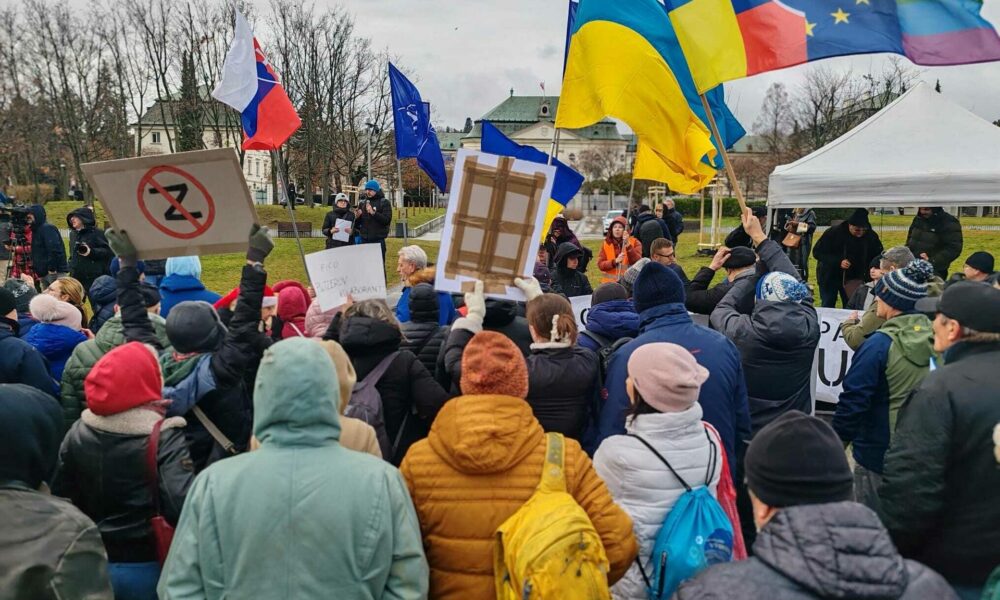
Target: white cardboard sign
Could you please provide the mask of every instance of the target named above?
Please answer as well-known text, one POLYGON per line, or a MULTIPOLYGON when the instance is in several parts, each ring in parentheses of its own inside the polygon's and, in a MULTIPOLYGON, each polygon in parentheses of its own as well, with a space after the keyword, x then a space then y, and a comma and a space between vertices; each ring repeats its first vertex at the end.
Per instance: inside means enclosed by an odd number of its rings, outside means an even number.
POLYGON ((328 311, 343 305, 346 301, 348 293, 357 301, 376 298, 386 299, 386 289, 384 267, 380 244, 360 244, 324 250, 306 255, 305 260, 311 281, 322 309, 328 311))
POLYGON ((586 329, 586 316, 590 309, 592 300, 592 295, 586 295, 584 296, 577 296, 569 298, 577 325, 578 331, 582 331, 586 329))
POLYGON ((815 411, 820 412, 832 412, 839 401, 843 380, 852 362, 854 351, 847 345, 840 331, 841 324, 853 311, 841 309, 825 308, 817 308, 821 335, 816 355, 813 381, 815 386, 814 397, 816 402, 815 411))
POLYGON ((354 226, 352 221, 337 218, 333 227, 339 230, 337 232, 332 234, 331 239, 343 242, 350 242, 350 237, 352 232, 348 231, 354 226))

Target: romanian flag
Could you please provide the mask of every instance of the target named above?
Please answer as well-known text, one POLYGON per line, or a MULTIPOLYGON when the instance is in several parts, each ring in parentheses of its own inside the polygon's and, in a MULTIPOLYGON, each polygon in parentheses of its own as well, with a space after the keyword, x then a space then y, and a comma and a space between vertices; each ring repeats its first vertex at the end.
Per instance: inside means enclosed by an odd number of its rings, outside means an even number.
POLYGON ((1000 60, 1000 39, 992 26, 980 16, 981 0, 666 0, 671 21, 693 72, 698 90, 713 89, 722 82, 829 57, 873 53, 893 53, 903 55, 918 65, 940 66, 1000 60))
POLYGON ((576 9, 575 19, 570 28, 571 35, 556 123, 556 127, 574 129, 588 126, 609 115, 619 118, 629 125, 639 138, 634 174, 636 178, 665 182, 674 192, 693 193, 710 183, 721 163, 717 147, 729 147, 744 135, 744 130, 725 105, 721 87, 706 94, 722 138, 721 142, 713 142, 704 108, 664 6, 656 0, 583 0, 576 9))

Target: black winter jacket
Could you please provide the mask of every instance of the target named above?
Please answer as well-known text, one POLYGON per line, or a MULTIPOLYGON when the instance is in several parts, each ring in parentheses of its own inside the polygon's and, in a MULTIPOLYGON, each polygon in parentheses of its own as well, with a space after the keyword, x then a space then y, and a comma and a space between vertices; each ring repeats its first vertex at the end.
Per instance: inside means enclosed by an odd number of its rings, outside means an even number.
POLYGON ((51 395, 56 395, 57 391, 56 383, 50 375, 47 362, 40 352, 34 347, 18 337, 19 325, 17 321, 0 316, 0 383, 20 383, 29 385, 51 395))
MULTIPOLYGON (((391 458, 391 464, 398 465, 412 444, 427 436, 431 423, 449 396, 414 354, 407 350, 401 350, 375 386, 380 394, 383 406, 383 415, 389 440, 394 441, 405 419, 406 424, 396 452, 391 458)), ((339 342, 350 358, 359 382, 387 356, 400 349, 402 337, 400 330, 391 324, 368 317, 355 316, 342 320, 342 313, 337 313, 323 338, 339 342)))
POLYGON ((68 271, 66 252, 60 232, 56 226, 47 222, 45 208, 40 205, 33 205, 28 208, 34 217, 34 221, 30 226, 32 231, 31 250, 32 269, 39 278, 44 277, 50 273, 64 273, 68 271))
POLYGON ((949 266, 959 257, 963 248, 963 237, 962 228, 959 220, 939 207, 934 207, 932 216, 928 218, 923 218, 918 215, 914 217, 908 232, 906 245, 918 258, 921 253, 926 253, 934 267, 936 275, 947 279, 949 266))
MULTIPOLYGON (((139 408, 108 417, 100 417, 86 410, 66 435, 60 451, 60 460, 52 486, 53 494, 67 498, 98 525, 110 562, 144 562, 156 560, 156 549, 149 520, 154 516, 154 504, 150 489, 146 455, 152 424, 162 417, 151 411, 139 408)), ((159 442, 157 461, 161 513, 171 524, 176 524, 188 489, 195 476, 180 419, 164 422, 159 442)))
POLYGON ((546 432, 557 432, 579 441, 593 415, 599 409, 601 386, 599 375, 599 363, 596 353, 579 346, 543 348, 546 344, 533 346, 532 353, 526 360, 529 379, 529 388, 527 400, 535 416, 546 432))
POLYGON ((551 274, 552 282, 551 286, 552 292, 562 294, 568 297, 572 297, 592 294, 593 290, 586 275, 579 270, 567 268, 567 262, 569 255, 575 252, 580 252, 580 248, 572 243, 567 242, 560 244, 554 257, 555 268, 551 274))
POLYGON ((824 232, 813 249, 813 256, 818 261, 817 270, 817 282, 822 289, 838 289, 847 280, 869 281, 869 264, 883 252, 883 245, 878 235, 869 228, 861 238, 856 238, 849 233, 849 222, 845 221, 835 227, 831 227, 824 232), (845 271, 839 265, 845 258, 851 262, 851 267, 845 271))
POLYGON ((450 330, 449 326, 439 326, 439 304, 437 293, 431 284, 419 283, 410 288, 407 303, 410 320, 401 324, 403 338, 400 348, 411 351, 427 369, 429 373, 435 373, 438 356, 450 330))
POLYGON ((946 351, 944 359, 945 365, 929 373, 918 388, 902 406, 890 447, 885 457, 883 483, 879 491, 882 518, 902 554, 925 563, 955 583, 981 586, 1000 561, 1000 468, 994 454, 994 429, 1000 421, 1000 343, 976 343, 962 342, 946 351))
POLYGON ((782 509, 761 529, 753 546, 754 556, 746 560, 715 565, 680 586, 673 598, 677 600, 726 600, 738 598, 765 598, 769 600, 849 599, 862 600, 950 600, 958 598, 943 577, 923 565, 900 556, 875 513, 862 505, 850 501, 826 504, 802 505, 782 509))
POLYGON ((67 216, 67 225, 72 217, 79 217, 83 222, 84 226, 80 231, 73 230, 70 225, 69 262, 69 269, 70 275, 77 279, 83 284, 85 291, 89 293, 90 286, 99 276, 108 274, 111 261, 114 255, 105 237, 104 233, 97 228, 94 214, 89 208, 80 208, 70 212, 67 216), (88 256, 81 255, 78 246, 85 243, 90 249, 88 256))
MULTIPOLYGON (((738 308, 741 303, 753 303, 756 284, 759 277, 744 277, 736 281, 711 315, 710 322, 712 327, 733 341, 740 352, 747 388, 751 425, 753 434, 785 412, 796 410, 809 414, 812 409, 811 383, 815 353, 820 337, 818 317, 810 296, 800 303, 757 300, 750 315, 741 314, 738 308)), ((768 272, 782 272, 797 277, 795 268, 777 243, 766 239, 757 249, 759 255, 768 272)))
MULTIPOLYGON (((707 267, 701 267, 686 287, 686 299, 685 304, 688 311, 698 314, 710 315, 736 282, 731 281, 726 277, 714 287, 710 287, 716 272, 707 267)), ((737 304, 740 314, 749 314, 753 306, 753 298, 743 299, 737 304)), ((741 275, 736 281, 743 277, 752 277, 752 271, 741 275)))
MULTIPOLYGON (((351 245, 351 241, 346 242, 332 239, 332 231, 338 219, 350 221, 352 224, 352 229, 356 218, 354 212, 349 208, 340 209, 336 208, 327 213, 322 224, 322 232, 326 239, 326 247, 327 249, 351 245)), ((353 238, 355 232, 352 230, 349 237, 353 238)))
POLYGON ((360 203, 360 214, 355 221, 356 232, 366 241, 378 241, 388 237, 390 224, 392 220, 392 206, 380 189, 372 199, 365 198, 360 203), (368 214, 366 207, 370 203, 375 209, 375 214, 368 214))
POLYGON ((658 218, 653 213, 643 213, 638 216, 634 227, 632 231, 633 236, 640 240, 642 247, 642 256, 646 258, 650 258, 651 244, 657 239, 664 238, 673 240, 668 226, 663 220, 658 218))

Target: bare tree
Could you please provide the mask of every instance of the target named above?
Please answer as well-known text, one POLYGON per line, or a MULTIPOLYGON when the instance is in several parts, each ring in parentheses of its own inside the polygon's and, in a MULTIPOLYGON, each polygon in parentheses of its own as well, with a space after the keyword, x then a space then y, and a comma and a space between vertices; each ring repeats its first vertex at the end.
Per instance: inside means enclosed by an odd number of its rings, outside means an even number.
POLYGON ((787 140, 793 129, 795 122, 791 101, 785 85, 781 83, 774 83, 768 89, 759 114, 753 126, 754 133, 763 138, 767 146, 768 153, 775 156, 780 156, 784 154, 787 144, 787 140))

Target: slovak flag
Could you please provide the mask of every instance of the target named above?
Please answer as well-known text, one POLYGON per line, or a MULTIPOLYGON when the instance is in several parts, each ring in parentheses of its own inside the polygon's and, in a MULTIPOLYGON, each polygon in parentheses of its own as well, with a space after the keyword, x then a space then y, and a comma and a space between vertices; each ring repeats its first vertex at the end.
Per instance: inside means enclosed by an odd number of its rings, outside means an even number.
POLYGON ((246 150, 276 150, 300 127, 301 121, 271 64, 267 60, 245 17, 237 10, 235 14, 235 37, 224 64, 222 78, 212 93, 213 97, 240 112, 244 136, 242 148, 246 150))

